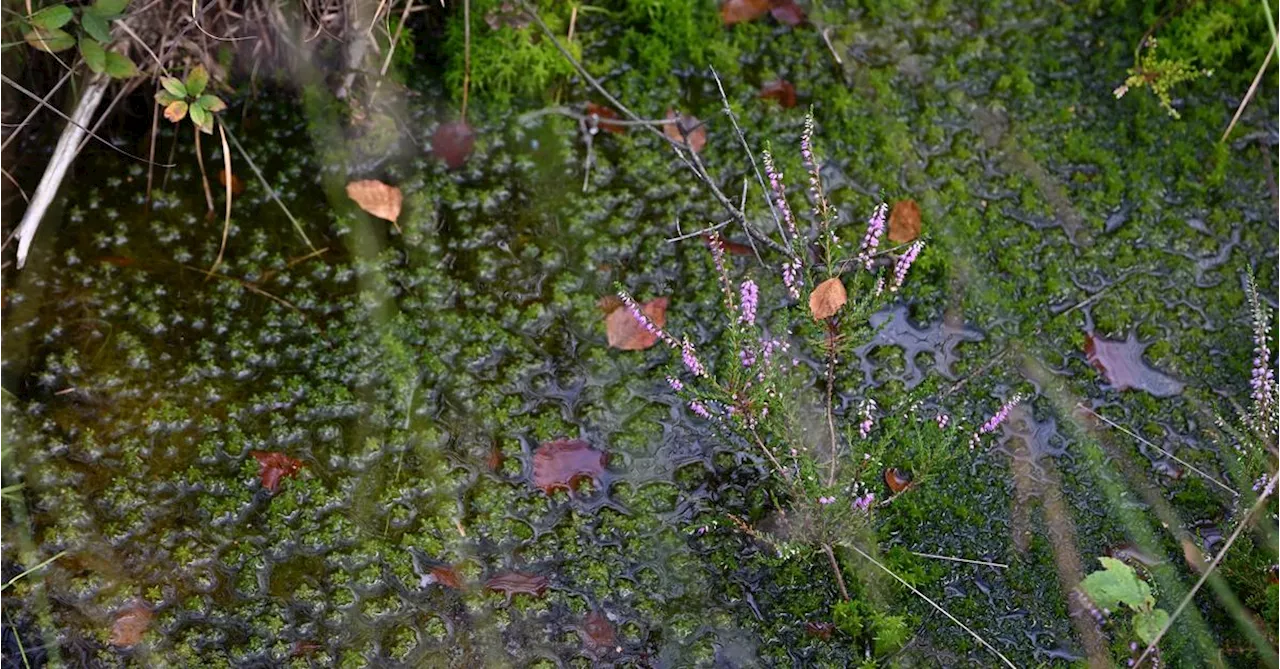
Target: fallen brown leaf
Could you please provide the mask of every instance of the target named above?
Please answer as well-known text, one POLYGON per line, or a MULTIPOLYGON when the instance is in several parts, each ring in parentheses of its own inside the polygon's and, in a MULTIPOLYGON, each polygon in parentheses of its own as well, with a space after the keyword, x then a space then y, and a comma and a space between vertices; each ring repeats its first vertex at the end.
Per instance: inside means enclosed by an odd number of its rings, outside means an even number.
POLYGON ((362 210, 371 215, 395 223, 400 215, 403 198, 400 189, 375 180, 362 180, 349 183, 346 187, 347 194, 362 210))
MULTIPOLYGON (((635 317, 628 308, 614 308, 609 312, 605 320, 606 332, 609 346, 622 350, 644 350, 654 345, 658 339, 657 335, 648 331, 635 317)), ((665 316, 669 301, 667 297, 658 297, 641 305, 641 312, 660 329, 665 326, 665 316)), ((601 303, 602 309, 607 305, 601 303)))
POLYGON ((152 616, 150 609, 144 603, 135 602, 118 613, 113 625, 110 643, 117 647, 129 647, 138 644, 147 630, 152 616))
POLYGON ((610 122, 620 119, 616 111, 609 107, 589 102, 586 106, 586 112, 588 116, 594 117, 597 125, 602 130, 616 134, 622 134, 626 132, 626 126, 616 123, 610 122))
POLYGON ((689 149, 695 153, 700 153, 707 141, 706 127, 695 117, 682 114, 677 115, 674 110, 668 109, 666 117, 669 122, 664 125, 664 131, 667 137, 677 142, 686 144, 689 149))
POLYGON ((914 200, 906 199, 895 203, 891 211, 888 226, 888 239, 893 242, 901 244, 913 241, 920 236, 922 226, 920 208, 914 200))
POLYGON ((440 125, 432 136, 432 152, 443 160, 450 169, 456 169, 464 164, 472 152, 475 142, 475 133, 465 121, 456 121, 440 125))
POLYGON ((809 302, 810 309, 815 320, 824 320, 834 315, 847 302, 847 292, 839 277, 832 277, 817 286, 810 295, 809 302))
POLYGON ((772 99, 777 101, 782 107, 787 109, 795 107, 797 103, 797 97, 794 85, 784 79, 780 79, 765 84, 761 87, 758 97, 762 99, 772 99))
POLYGON ((722 21, 726 26, 738 23, 752 21, 762 16, 770 10, 770 0, 726 0, 721 5, 721 13, 722 21))
POLYGON ((803 24, 806 20, 806 16, 802 8, 793 0, 778 0, 772 4, 770 11, 773 18, 781 23, 794 27, 803 24))

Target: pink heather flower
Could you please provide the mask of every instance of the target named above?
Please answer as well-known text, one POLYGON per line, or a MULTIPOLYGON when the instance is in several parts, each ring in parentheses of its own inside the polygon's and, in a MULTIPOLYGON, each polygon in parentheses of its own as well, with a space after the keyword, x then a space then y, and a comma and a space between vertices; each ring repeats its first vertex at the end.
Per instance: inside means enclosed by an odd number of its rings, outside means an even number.
POLYGON ((756 283, 750 279, 747 279, 741 283, 741 292, 742 312, 739 320, 750 325, 754 325, 756 317, 758 302, 758 287, 756 283))
POLYGON ((981 436, 992 432, 1004 422, 1008 417, 1012 409, 1022 401, 1021 395, 1014 395, 1011 399, 1001 406, 999 410, 988 419, 972 436, 970 440, 969 446, 971 450, 977 446, 981 436))
POLYGON ((924 245, 924 241, 915 241, 895 263, 895 273, 894 278, 890 286, 890 291, 895 292, 903 285, 908 271, 917 258, 924 245))
POLYGON ((867 438, 874 425, 874 417, 873 413, 877 408, 876 402, 871 399, 867 399, 863 405, 863 410, 862 419, 859 425, 859 430, 860 438, 865 439, 867 438))
POLYGON ((786 226, 788 232, 793 240, 798 239, 798 234, 794 216, 785 197, 785 186, 782 173, 777 171, 771 152, 765 151, 763 155, 764 166, 774 195, 774 201, 786 226))
POLYGON ((708 244, 710 248, 715 266, 725 295, 726 303, 730 311, 736 311, 733 299, 731 285, 725 262, 725 250, 723 241, 718 232, 712 232, 708 239, 708 244))
POLYGON ((939 413, 935 419, 940 430, 941 429, 944 429, 949 425, 950 421, 950 416, 944 413, 939 413))
POLYGON ((687 338, 683 341, 682 350, 682 358, 685 365, 694 376, 703 377, 708 376, 705 368, 696 357, 696 352, 691 342, 687 338))
POLYGON ((1250 382, 1253 405, 1249 420, 1252 427, 1260 432, 1269 433, 1275 428, 1278 395, 1275 374, 1271 365, 1270 336, 1270 312, 1258 297, 1253 278, 1249 277, 1247 290, 1253 313, 1255 350, 1250 382))
POLYGON ((869 492, 864 495, 853 499, 852 506, 854 510, 866 513, 874 502, 875 498, 874 492, 869 492))
POLYGON ((744 349, 739 352, 740 361, 744 367, 750 367, 756 363, 756 356, 754 352, 749 349, 744 349))
POLYGON ((818 502, 823 505, 828 505, 835 502, 835 497, 823 496, 818 498, 818 502))
POLYGON ((658 337, 665 343, 672 348, 676 348, 677 344, 673 338, 659 328, 644 314, 640 306, 629 294, 624 291, 619 291, 618 295, 632 316, 645 330, 658 337))
POLYGON ((800 289, 804 284, 802 275, 800 271, 801 267, 801 263, 798 259, 784 262, 782 268, 783 281, 792 299, 799 299, 800 295, 800 289))
POLYGON ((670 376, 666 377, 666 379, 669 384, 674 391, 679 392, 683 390, 684 386, 682 382, 677 378, 670 376))
POLYGON ((690 409, 697 415, 705 419, 711 419, 712 417, 710 413, 704 404, 697 400, 691 400, 689 404, 690 409))
POLYGON ((871 269, 874 255, 886 230, 886 224, 888 208, 884 202, 876 207, 868 221, 867 229, 861 244, 858 259, 867 270, 871 269))

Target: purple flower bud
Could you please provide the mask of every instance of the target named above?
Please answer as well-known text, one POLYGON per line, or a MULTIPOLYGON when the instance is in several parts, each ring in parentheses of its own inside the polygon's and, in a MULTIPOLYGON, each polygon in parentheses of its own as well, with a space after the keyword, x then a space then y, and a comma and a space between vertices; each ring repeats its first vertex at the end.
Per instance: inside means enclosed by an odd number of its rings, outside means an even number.
POLYGON ((750 279, 746 279, 740 286, 742 307, 740 321, 750 325, 754 325, 756 317, 758 302, 758 287, 756 283, 750 279))

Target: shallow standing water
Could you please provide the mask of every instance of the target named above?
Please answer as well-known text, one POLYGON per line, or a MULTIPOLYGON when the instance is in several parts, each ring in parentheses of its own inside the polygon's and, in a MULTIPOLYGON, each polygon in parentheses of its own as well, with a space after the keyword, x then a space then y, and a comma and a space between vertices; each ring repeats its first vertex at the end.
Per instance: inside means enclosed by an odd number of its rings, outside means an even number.
MULTIPOLYGON (((16 633, 34 656, 78 664, 447 666, 615 663, 626 666, 849 664, 858 650, 806 630, 828 615, 832 587, 821 564, 775 564, 765 547, 723 526, 699 532, 723 508, 758 521, 758 462, 736 462, 661 383, 666 353, 608 350, 597 301, 619 282, 642 298, 670 295, 669 325, 714 348, 716 277, 699 242, 666 240, 720 216, 712 201, 656 142, 640 133, 597 136, 587 190, 582 192, 585 150, 571 121, 490 113, 480 121, 476 155, 452 172, 415 147, 447 114, 411 99, 409 150, 389 160, 334 162, 323 131, 295 105, 258 102, 237 133, 320 249, 313 255, 256 182, 239 196, 221 277, 203 275, 217 253, 220 220, 206 218, 194 160, 180 161, 149 210, 144 205, 145 169, 88 153, 32 268, 5 273, 5 482, 22 481, 20 511, 6 501, 5 578, 65 550, 40 577, 5 591, 5 662, 16 633), (607 469, 572 492, 535 486, 534 450, 554 439, 579 439, 608 454, 607 469), (360 215, 321 186, 349 175, 394 181, 407 195, 399 230, 360 215), (285 452, 300 468, 268 491, 255 453, 285 452), (119 649, 120 621, 141 621, 141 643, 119 649)), ((1230 507, 1198 478, 1174 474, 1165 458, 1118 435, 1082 428, 1071 407, 1081 401, 1217 474, 1223 465, 1197 434, 1193 395, 1117 388, 1089 358, 1087 338, 1151 343, 1140 361, 1180 385, 1243 396, 1250 347, 1238 272, 1253 266, 1263 286, 1276 285, 1275 196, 1258 164, 1278 143, 1260 105, 1224 152, 1212 144, 1233 100, 1194 98, 1176 123, 1143 97, 1115 100, 1110 91, 1123 76, 1131 29, 1113 16, 1091 21, 1068 8, 1013 6, 930 15, 852 12, 831 34, 838 66, 811 29, 771 26, 738 72, 721 72, 752 142, 794 147, 805 105, 813 104, 829 183, 853 244, 873 203, 909 196, 922 204, 930 246, 878 339, 845 364, 845 412, 866 384, 892 397, 928 377, 968 378, 964 418, 977 423, 1017 387, 1038 392, 989 448, 884 517, 880 547, 994 560, 1007 569, 899 558, 926 590, 1021 665, 1071 663, 1088 652, 1067 614, 1070 585, 1094 559, 1138 534, 1176 558, 1177 542, 1159 533, 1158 499, 1188 523, 1221 524, 1230 507), (755 97, 765 71, 795 81, 803 105, 784 112, 755 97), (1106 492, 1117 478, 1141 502, 1106 492), (1137 504, 1139 526, 1115 509, 1137 504)), ((674 87, 621 94, 649 118, 682 106, 711 121, 704 160, 732 193, 747 167, 704 72, 688 71, 674 87)), ((918 622, 896 663, 989 666, 994 658, 919 601, 901 598, 918 622)), ((1193 666, 1236 632, 1209 608, 1192 613, 1167 652, 1172 663, 1193 666)), ((1163 597, 1177 593, 1177 571, 1159 574, 1163 597)), ((596 98, 577 84, 567 88, 573 102, 596 98)), ((765 271, 739 256, 734 272, 765 271)))

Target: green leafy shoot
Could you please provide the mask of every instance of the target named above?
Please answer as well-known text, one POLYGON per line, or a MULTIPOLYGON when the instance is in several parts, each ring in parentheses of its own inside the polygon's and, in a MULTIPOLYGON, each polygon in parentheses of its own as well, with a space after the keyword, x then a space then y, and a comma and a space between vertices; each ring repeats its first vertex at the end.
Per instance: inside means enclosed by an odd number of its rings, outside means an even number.
POLYGON ((1104 568, 1088 575, 1080 584, 1080 588, 1096 607, 1117 614, 1122 604, 1134 613, 1132 624, 1134 635, 1144 643, 1150 644, 1169 621, 1169 614, 1162 609, 1155 608, 1156 600, 1150 586, 1138 576, 1134 569, 1122 561, 1108 557, 1099 557, 1104 568))
POLYGON ((160 81, 162 89, 155 94, 155 101, 165 108, 164 115, 170 121, 176 123, 189 116, 192 122, 200 131, 211 134, 213 129, 214 114, 226 109, 226 103, 215 95, 204 93, 209 83, 209 74, 204 66, 197 66, 188 73, 185 81, 174 77, 162 77, 160 81))

